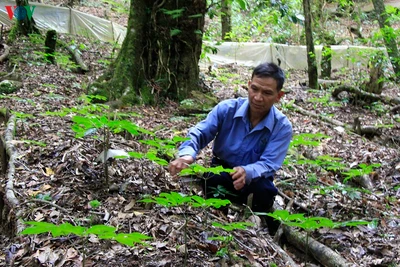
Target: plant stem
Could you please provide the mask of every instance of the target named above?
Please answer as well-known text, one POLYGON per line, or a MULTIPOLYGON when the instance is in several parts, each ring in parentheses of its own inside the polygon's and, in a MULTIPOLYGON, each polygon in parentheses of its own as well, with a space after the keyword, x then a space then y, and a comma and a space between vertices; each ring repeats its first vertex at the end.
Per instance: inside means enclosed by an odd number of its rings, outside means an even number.
POLYGON ((110 133, 108 127, 105 127, 104 132, 105 130, 104 147, 104 172, 106 184, 107 187, 109 185, 109 181, 108 166, 108 155, 109 141, 109 137, 110 133))

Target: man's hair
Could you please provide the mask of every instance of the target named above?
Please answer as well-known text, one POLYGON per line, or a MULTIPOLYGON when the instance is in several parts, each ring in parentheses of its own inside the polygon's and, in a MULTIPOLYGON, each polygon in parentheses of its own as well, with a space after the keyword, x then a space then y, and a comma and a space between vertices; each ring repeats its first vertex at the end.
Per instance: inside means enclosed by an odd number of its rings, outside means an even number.
POLYGON ((283 87, 284 82, 285 80, 285 76, 283 70, 277 65, 275 63, 267 62, 268 63, 263 63, 259 65, 254 69, 251 78, 252 80, 254 76, 262 78, 272 78, 276 80, 277 82, 277 91, 279 92, 283 87))

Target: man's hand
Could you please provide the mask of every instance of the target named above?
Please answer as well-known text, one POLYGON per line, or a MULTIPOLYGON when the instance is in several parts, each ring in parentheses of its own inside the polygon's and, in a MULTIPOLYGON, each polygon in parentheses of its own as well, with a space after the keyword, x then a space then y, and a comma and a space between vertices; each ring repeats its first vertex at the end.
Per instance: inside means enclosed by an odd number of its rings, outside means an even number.
POLYGON ((241 167, 235 167, 233 168, 234 172, 231 173, 232 179, 234 180, 233 184, 235 189, 237 190, 241 190, 244 186, 246 181, 246 174, 245 170, 241 167))
POLYGON ((191 164, 194 162, 194 158, 192 156, 188 155, 184 156, 183 156, 177 159, 176 159, 170 163, 168 169, 171 175, 174 176, 180 172, 183 169, 189 167, 187 166, 191 164))

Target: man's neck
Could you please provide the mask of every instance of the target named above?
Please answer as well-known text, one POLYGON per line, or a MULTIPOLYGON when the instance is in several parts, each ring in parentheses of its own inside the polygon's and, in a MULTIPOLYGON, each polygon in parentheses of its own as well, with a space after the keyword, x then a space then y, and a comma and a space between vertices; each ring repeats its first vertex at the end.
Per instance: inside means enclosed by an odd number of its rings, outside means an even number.
POLYGON ((251 124, 253 128, 268 115, 269 112, 268 112, 265 114, 252 114, 250 110, 249 111, 248 116, 251 124))

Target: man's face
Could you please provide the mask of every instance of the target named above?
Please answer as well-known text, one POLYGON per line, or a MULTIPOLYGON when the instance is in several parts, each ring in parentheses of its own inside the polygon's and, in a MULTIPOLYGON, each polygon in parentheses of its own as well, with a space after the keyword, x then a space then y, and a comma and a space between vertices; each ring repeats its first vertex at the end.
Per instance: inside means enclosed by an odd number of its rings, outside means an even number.
POLYGON ((278 102, 284 93, 282 91, 278 92, 277 87, 277 81, 271 77, 265 78, 254 76, 252 80, 248 82, 248 94, 250 109, 250 114, 253 116, 260 116, 262 117, 266 115, 274 104, 278 102))

